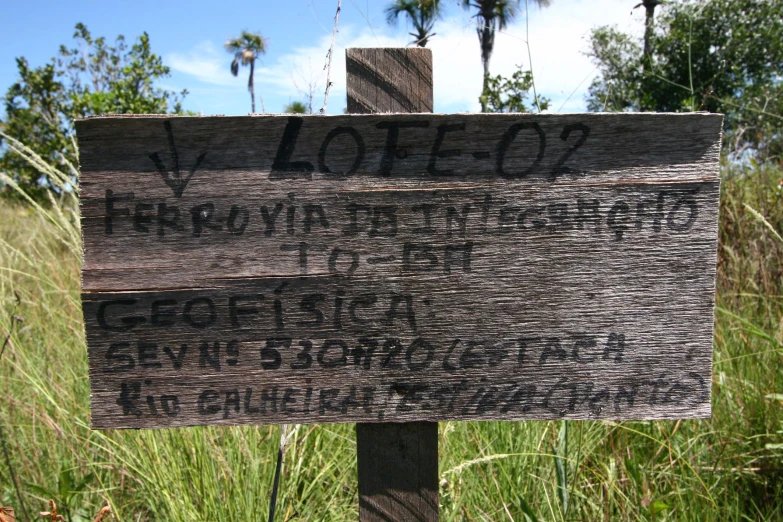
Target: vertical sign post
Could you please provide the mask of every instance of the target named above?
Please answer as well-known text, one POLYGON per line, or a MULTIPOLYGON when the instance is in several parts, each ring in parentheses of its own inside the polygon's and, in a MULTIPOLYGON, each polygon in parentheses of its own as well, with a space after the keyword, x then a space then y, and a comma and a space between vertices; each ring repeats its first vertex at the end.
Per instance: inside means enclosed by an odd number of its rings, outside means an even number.
MULTIPOLYGON (((356 425, 359 502, 359 518, 364 522, 394 520, 438 521, 439 504, 438 457, 438 422, 408 422, 403 423, 360 423, 356 425)), ((384 113, 431 113, 433 109, 433 79, 432 56, 430 49, 417 48, 355 48, 346 50, 347 96, 347 109, 350 114, 384 113)), ((397 152, 398 157, 405 155, 406 151, 401 147, 397 152)))

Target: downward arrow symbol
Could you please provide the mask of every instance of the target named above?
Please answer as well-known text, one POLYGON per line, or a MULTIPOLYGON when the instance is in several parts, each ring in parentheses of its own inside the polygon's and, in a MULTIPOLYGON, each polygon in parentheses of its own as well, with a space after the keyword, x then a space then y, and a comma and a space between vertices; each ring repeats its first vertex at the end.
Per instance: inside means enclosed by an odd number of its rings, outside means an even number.
POLYGON ((198 156, 194 165, 190 170, 188 177, 183 177, 180 170, 178 154, 175 145, 171 122, 165 120, 164 125, 166 130, 169 144, 170 152, 173 158, 174 164, 170 172, 165 166, 157 153, 149 155, 150 158, 154 163, 164 181, 172 190, 176 198, 180 198, 190 180, 207 153, 205 152, 198 156))

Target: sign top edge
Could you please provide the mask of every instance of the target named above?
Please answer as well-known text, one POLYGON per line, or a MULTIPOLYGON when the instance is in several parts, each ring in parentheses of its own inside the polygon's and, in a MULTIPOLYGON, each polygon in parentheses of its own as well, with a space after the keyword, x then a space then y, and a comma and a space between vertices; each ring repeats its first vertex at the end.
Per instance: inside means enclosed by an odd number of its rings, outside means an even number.
POLYGON ((98 120, 153 119, 207 119, 268 118, 291 117, 311 118, 315 119, 322 118, 363 118, 385 116, 417 116, 438 117, 459 116, 499 118, 517 118, 521 117, 530 118, 542 117, 553 118, 587 117, 594 118, 617 117, 706 117, 723 118, 725 114, 701 111, 684 113, 670 112, 588 112, 559 114, 535 113, 469 113, 465 112, 457 113, 383 113, 361 114, 337 114, 331 115, 311 114, 307 115, 286 113, 258 113, 243 115, 227 115, 223 114, 203 115, 147 114, 113 114, 97 115, 76 119, 76 123, 98 120))

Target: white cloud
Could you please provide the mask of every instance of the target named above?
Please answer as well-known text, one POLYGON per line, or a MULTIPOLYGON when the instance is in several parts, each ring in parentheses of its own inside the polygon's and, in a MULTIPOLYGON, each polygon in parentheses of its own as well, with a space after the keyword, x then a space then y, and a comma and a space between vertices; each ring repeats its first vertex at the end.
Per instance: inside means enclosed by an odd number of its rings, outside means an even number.
MULTIPOLYGON (((638 34, 643 30, 643 10, 632 11, 634 0, 573 0, 554 3, 547 9, 531 9, 529 39, 537 90, 552 99, 551 112, 557 112, 565 101, 562 112, 571 112, 585 109, 584 96, 591 81, 597 72, 594 65, 585 54, 589 47, 589 36, 592 29, 600 25, 617 25, 621 30, 638 34)), ((521 60, 525 68, 529 68, 525 38, 525 29, 523 21, 510 30, 508 35, 499 35, 496 40, 496 51, 493 61, 499 67, 493 67, 493 73, 511 74, 513 66, 521 60), (518 38, 516 45, 508 40, 518 38)))
MULTIPOLYGON (((643 13, 630 11, 634 2, 625 0, 557 0, 548 8, 530 7, 529 40, 537 92, 552 99, 551 112, 585 111, 584 95, 596 71, 594 66, 585 54, 591 29, 602 24, 616 24, 622 30, 640 33, 643 29, 643 13)), ((475 23, 466 12, 457 12, 450 18, 440 21, 435 28, 436 35, 430 41, 434 62, 435 110, 439 112, 477 112, 479 105, 477 100, 481 87, 482 69, 475 23)), ((294 48, 271 63, 267 61, 257 68, 256 85, 267 101, 267 109, 276 110, 289 99, 300 99, 296 89, 308 91, 308 83, 315 83, 314 109, 321 108, 326 75, 323 69, 332 34, 324 34, 319 40, 310 45, 294 48)), ((402 25, 395 31, 385 26, 373 28, 343 25, 340 29, 335 46, 331 75, 333 84, 329 98, 329 113, 339 113, 345 105, 345 48, 350 47, 396 47, 408 45, 410 38, 402 25)), ((173 53, 166 58, 173 70, 189 75, 206 84, 244 89, 247 79, 231 77, 225 53, 211 42, 204 42, 187 54, 173 53)), ((492 74, 511 75, 519 64, 525 69, 530 68, 524 20, 522 16, 518 22, 497 35, 490 67, 492 74)))
POLYGON ((210 41, 203 41, 186 53, 169 53, 166 57, 166 63, 173 70, 193 77, 198 81, 206 84, 229 87, 244 86, 247 81, 243 75, 235 77, 230 74, 229 67, 229 61, 225 52, 210 41))
MULTIPOLYGON (((497 36, 490 65, 491 74, 511 75, 520 64, 524 69, 531 69, 526 40, 529 42, 537 93, 552 99, 551 112, 557 112, 563 105, 562 112, 585 111, 584 95, 595 73, 595 67, 584 53, 588 47, 588 38, 592 28, 605 24, 616 24, 623 30, 638 30, 642 16, 639 12, 631 15, 631 3, 626 0, 557 0, 548 8, 531 7, 529 15, 529 41, 526 33, 524 16, 497 36)), ((436 110, 452 112, 460 110, 477 111, 483 73, 474 21, 465 15, 437 28, 438 35, 431 40, 435 65, 435 100, 436 110)))
MULTIPOLYGON (((316 45, 297 48, 279 58, 275 64, 269 66, 260 80, 277 88, 278 95, 293 94, 300 90, 308 91, 308 83, 313 82, 315 87, 314 110, 319 109, 323 104, 323 96, 326 83, 326 55, 331 42, 331 35, 324 35, 316 45)), ((346 104, 346 88, 345 83, 346 71, 345 49, 351 47, 404 47, 407 42, 405 38, 383 34, 378 31, 374 33, 368 28, 358 31, 355 27, 345 26, 339 31, 335 45, 330 76, 332 84, 329 94, 328 113, 340 113, 346 104)))

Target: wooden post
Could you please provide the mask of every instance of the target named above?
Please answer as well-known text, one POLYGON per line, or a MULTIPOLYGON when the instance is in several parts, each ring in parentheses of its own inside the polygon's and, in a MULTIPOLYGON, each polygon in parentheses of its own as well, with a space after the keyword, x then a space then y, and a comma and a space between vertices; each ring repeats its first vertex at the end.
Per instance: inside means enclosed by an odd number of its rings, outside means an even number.
MULTIPOLYGON (((438 521, 439 500, 438 461, 438 424, 431 422, 356 424, 358 460, 359 515, 360 521, 438 521)), ((431 50, 422 48, 405 48, 371 49, 357 48, 346 51, 347 93, 347 108, 349 113, 427 113, 433 111, 433 79, 431 50)))

